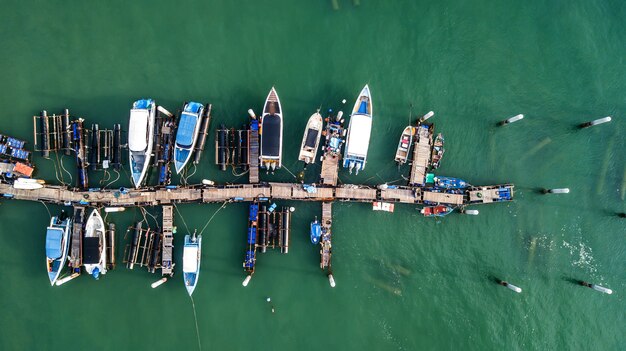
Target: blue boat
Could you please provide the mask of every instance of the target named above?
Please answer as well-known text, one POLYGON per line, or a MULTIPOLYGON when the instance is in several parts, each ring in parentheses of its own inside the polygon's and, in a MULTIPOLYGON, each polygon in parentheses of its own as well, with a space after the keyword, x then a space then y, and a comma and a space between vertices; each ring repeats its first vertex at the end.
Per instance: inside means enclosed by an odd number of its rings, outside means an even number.
POLYGON ((190 102, 185 104, 178 123, 174 152, 174 159, 176 172, 178 175, 188 162, 195 146, 197 140, 204 111, 204 105, 196 102, 190 102))
POLYGON ((320 240, 321 236, 321 225, 317 219, 317 217, 315 220, 311 222, 310 233, 310 238, 312 243, 314 244, 318 244, 320 240))
POLYGON ((146 176, 152 154, 154 134, 156 107, 154 100, 150 99, 143 99, 134 102, 130 114, 128 137, 128 144, 131 172, 133 181, 136 188, 140 187, 146 176))
POLYGON ((49 228, 47 226, 46 239, 46 261, 48 274, 51 285, 54 285, 65 265, 67 259, 69 248, 69 238, 70 228, 72 224, 72 218, 63 215, 52 217, 49 228))
POLYGON ((458 178, 435 176, 437 177, 434 177, 435 186, 442 188, 449 189, 461 189, 466 188, 470 186, 470 184, 463 180, 458 178))
POLYGON ((183 277, 188 294, 191 296, 197 284, 201 260, 201 242, 202 236, 200 235, 196 237, 195 231, 193 236, 187 235, 185 236, 183 253, 183 277))

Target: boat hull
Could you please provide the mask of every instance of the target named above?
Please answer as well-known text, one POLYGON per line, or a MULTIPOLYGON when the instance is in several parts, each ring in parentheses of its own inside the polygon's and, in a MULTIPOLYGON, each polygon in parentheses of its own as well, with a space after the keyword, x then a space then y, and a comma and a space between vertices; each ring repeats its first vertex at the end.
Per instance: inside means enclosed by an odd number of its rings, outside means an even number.
POLYGON ((183 257, 183 276, 186 289, 190 297, 192 295, 197 285, 199 275, 201 260, 201 247, 202 237, 201 235, 194 239, 190 235, 186 235, 184 240, 183 257))
POLYGON ((263 114, 261 118, 260 139, 260 166, 267 169, 276 169, 282 167, 283 122, 282 107, 278 95, 272 86, 264 105, 263 114))
POLYGON ((411 126, 407 126, 404 130, 399 141, 396 153, 395 160, 399 165, 401 165, 407 162, 410 151, 412 144, 414 132, 414 128, 411 126))
POLYGON ((372 126, 373 109, 369 87, 366 85, 362 90, 357 99, 353 109, 349 124, 345 146, 344 159, 343 164, 344 168, 349 168, 350 172, 355 169, 357 174, 364 169, 367 161, 367 155, 372 126))
POLYGON ((131 169, 132 178, 135 188, 139 188, 143 183, 150 165, 150 160, 152 156, 156 107, 155 103, 152 99, 137 100, 133 105, 130 116, 128 137, 129 153, 129 162, 131 169))
POLYGON ((97 209, 94 209, 86 222, 83 240, 83 262, 86 272, 91 275, 96 279, 99 279, 99 275, 107 273, 106 265, 107 259, 107 247, 104 222, 97 209))
POLYGON ((69 250, 69 246, 70 242, 69 238, 72 221, 71 217, 64 220, 61 220, 56 216, 51 219, 50 225, 47 229, 46 241, 46 262, 49 280, 52 286, 55 284, 66 263, 69 250), (54 241, 54 249, 60 248, 60 255, 56 253, 48 253, 48 240, 54 241), (60 242, 58 241, 59 237, 60 233, 60 242))
POLYGON ((176 173, 179 174, 189 161, 198 138, 204 110, 204 105, 195 102, 185 103, 179 122, 174 150, 174 160, 176 173), (195 123, 190 123, 193 122, 191 118, 195 118, 195 123))
POLYGON ((306 163, 306 164, 313 163, 315 160, 321 137, 321 134, 323 126, 323 119, 319 112, 315 112, 309 119, 306 126, 301 145, 301 147, 298 159, 306 163))

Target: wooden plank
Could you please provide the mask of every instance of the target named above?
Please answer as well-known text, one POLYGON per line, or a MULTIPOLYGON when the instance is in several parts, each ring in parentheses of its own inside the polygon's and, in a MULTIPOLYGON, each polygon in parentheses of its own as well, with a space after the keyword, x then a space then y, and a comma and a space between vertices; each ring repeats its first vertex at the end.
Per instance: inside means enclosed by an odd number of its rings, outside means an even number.
POLYGON ((425 202, 427 201, 432 203, 447 204, 458 205, 462 205, 464 197, 463 194, 454 194, 435 192, 427 191, 423 191, 423 201, 425 202))

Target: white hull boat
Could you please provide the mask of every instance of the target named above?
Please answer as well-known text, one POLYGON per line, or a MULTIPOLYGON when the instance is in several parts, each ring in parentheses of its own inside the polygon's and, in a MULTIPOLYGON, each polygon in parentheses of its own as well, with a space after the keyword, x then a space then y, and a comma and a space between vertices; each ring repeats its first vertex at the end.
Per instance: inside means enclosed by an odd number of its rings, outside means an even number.
POLYGON ((131 171, 133 182, 136 188, 140 188, 144 181, 148 170, 150 166, 150 161, 152 154, 155 122, 156 106, 155 102, 150 99, 143 99, 134 102, 130 114, 128 137, 128 145, 131 171))
POLYGON ((351 114, 345 147, 343 167, 349 169, 351 174, 354 169, 357 173, 365 167, 367 159, 367 155, 371 133, 373 111, 370 91, 368 85, 365 85, 358 97, 351 114))
POLYGON ((83 264, 87 273, 98 279, 101 274, 106 274, 107 248, 104 222, 98 210, 94 209, 86 222, 83 240, 83 264))

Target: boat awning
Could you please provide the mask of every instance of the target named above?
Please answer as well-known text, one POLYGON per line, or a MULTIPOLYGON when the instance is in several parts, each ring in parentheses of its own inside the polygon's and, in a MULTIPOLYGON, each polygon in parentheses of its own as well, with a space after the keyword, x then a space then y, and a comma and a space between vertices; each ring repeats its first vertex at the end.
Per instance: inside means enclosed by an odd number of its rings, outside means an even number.
POLYGON ((84 237, 83 240, 83 264, 95 264, 99 263, 100 259, 100 241, 99 237, 84 237))
POLYGON ((183 112, 179 121, 177 133, 176 137, 176 141, 177 145, 184 148, 188 148, 192 145, 197 124, 198 116, 187 112, 183 112))
POLYGON ((203 107, 204 106, 200 103, 194 102, 190 102, 186 104, 184 108, 184 112, 192 112, 190 113, 198 114, 201 110, 203 107))
POLYGON ((183 261, 183 272, 188 273, 193 273, 197 272, 198 247, 192 246, 184 246, 183 261))
POLYGON ((56 259, 61 257, 62 252, 62 246, 63 230, 56 228, 48 228, 46 235, 46 256, 51 259, 56 259))
POLYGON ((319 134, 319 131, 315 129, 308 129, 307 135, 305 143, 305 146, 312 148, 314 148, 316 146, 318 134, 319 134))
POLYGON ((277 115, 267 115, 263 117, 262 126, 262 134, 261 155, 263 156, 278 157, 280 154, 281 121, 281 117, 277 115))
POLYGON ((137 152, 146 150, 147 146, 148 132, 148 125, 149 111, 144 109, 132 109, 130 113, 129 129, 128 133, 129 145, 129 149, 132 151, 137 151, 137 152))
POLYGON ((366 115, 356 114, 351 117, 350 132, 348 137, 349 143, 346 153, 348 155, 365 157, 367 155, 372 125, 372 118, 366 115))

